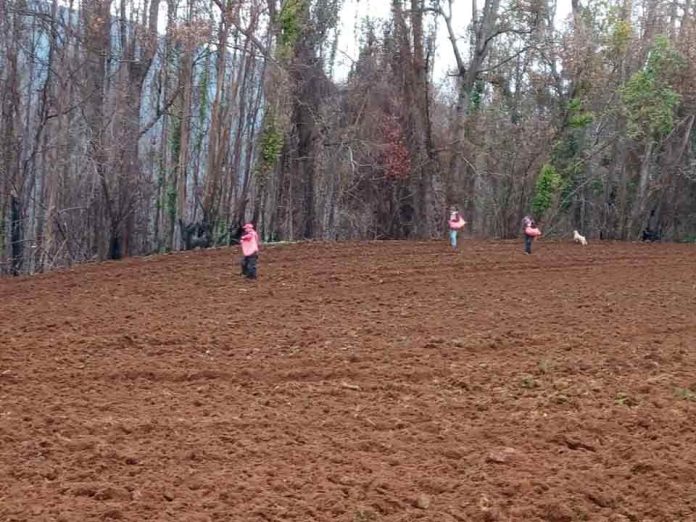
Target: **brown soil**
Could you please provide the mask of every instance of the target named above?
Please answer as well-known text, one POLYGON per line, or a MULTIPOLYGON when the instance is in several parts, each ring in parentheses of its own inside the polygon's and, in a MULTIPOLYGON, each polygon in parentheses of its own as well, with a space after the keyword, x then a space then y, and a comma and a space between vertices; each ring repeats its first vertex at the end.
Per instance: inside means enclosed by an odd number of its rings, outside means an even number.
POLYGON ((520 243, 466 241, 460 254, 450 253, 444 243, 305 244, 271 248, 262 253, 258 283, 239 280, 236 250, 227 249, 107 263, 32 278, 0 281, 0 521, 169 520, 348 521, 683 521, 696 520, 696 250, 694 246, 592 243, 586 248, 570 243, 538 242, 534 256, 522 256, 520 243))

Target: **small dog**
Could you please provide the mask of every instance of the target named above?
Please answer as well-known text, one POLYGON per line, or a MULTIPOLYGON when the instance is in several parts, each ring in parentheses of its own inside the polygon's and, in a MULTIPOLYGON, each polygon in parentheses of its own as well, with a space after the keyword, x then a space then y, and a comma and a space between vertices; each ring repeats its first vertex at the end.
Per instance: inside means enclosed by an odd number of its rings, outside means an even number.
POLYGON ((660 241, 661 237, 660 233, 657 231, 651 230, 650 228, 646 228, 642 233, 641 237, 642 241, 647 242, 660 241))
POLYGON ((587 241, 585 237, 579 234, 577 230, 574 230, 574 234, 573 238, 575 242, 581 243, 583 246, 587 246, 587 241))

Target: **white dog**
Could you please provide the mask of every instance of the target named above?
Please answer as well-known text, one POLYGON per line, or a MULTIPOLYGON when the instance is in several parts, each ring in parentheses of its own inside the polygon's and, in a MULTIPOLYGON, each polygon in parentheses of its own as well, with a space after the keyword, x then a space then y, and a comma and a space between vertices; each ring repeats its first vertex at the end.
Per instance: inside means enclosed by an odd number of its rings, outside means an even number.
POLYGON ((575 242, 581 243, 583 246, 587 246, 587 241, 585 237, 579 234, 577 230, 574 230, 574 234, 573 238, 575 242))

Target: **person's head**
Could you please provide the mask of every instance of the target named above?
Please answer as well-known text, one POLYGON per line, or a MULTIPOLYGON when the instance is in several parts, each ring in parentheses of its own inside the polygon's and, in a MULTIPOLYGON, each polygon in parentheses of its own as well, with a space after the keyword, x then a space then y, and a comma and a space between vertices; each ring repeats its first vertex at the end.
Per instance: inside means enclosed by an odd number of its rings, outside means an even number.
POLYGON ((246 223, 243 227, 243 228, 245 232, 249 232, 254 230, 254 227, 252 223, 246 223))

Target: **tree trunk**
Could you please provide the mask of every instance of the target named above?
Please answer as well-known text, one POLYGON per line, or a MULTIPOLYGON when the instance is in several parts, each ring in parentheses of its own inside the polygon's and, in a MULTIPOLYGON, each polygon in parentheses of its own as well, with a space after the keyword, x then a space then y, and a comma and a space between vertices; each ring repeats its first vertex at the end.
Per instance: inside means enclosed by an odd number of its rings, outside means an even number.
MULTIPOLYGON (((448 169, 448 174, 450 181, 447 186, 447 196, 448 204, 456 203, 455 199, 462 197, 455 187, 463 181, 464 171, 464 159, 461 153, 461 149, 465 139, 465 122, 469 111, 471 95, 482 66, 488 54, 490 41, 495 37, 495 30, 501 0, 485 0, 482 13, 478 13, 475 0, 472 9, 472 23, 474 30, 472 56, 468 64, 465 64, 457 46, 457 39, 451 23, 451 0, 450 1, 450 11, 445 16, 447 29, 457 64, 458 73, 457 84, 458 95, 454 113, 451 124, 452 147, 448 169)), ((466 186, 472 184, 465 181, 466 186)), ((466 196, 471 197, 471 193, 466 196)))
POLYGON ((646 145, 640 169, 638 188, 633 204, 632 222, 630 234, 634 237, 638 237, 643 227, 641 222, 645 219, 646 205, 646 195, 651 173, 652 161, 652 155, 655 144, 651 139, 646 145))
POLYGON ((189 139, 191 124, 191 117, 192 87, 193 50, 186 46, 183 58, 180 75, 180 82, 183 86, 183 95, 181 100, 180 117, 180 129, 178 143, 178 156, 176 160, 176 212, 171 215, 171 241, 172 249, 181 249, 183 245, 181 239, 181 231, 178 223, 182 220, 186 221, 187 195, 187 180, 190 146, 189 139))
POLYGON ((10 207, 10 228, 11 250, 11 274, 17 277, 21 272, 23 261, 22 226, 22 212, 20 199, 16 193, 12 193, 10 197, 11 202, 10 207))

